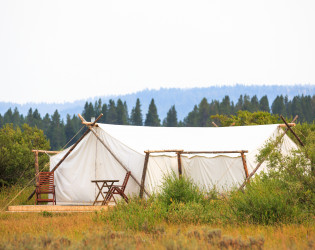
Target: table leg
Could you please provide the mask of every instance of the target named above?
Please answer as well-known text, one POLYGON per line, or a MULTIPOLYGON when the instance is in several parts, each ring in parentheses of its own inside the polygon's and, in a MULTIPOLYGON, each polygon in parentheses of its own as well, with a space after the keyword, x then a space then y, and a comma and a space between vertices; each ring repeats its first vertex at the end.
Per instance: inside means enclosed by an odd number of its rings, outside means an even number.
POLYGON ((105 183, 102 184, 102 187, 99 186, 97 182, 96 181, 96 185, 99 190, 99 192, 96 197, 94 202, 93 205, 93 206, 99 201, 97 201, 100 194, 102 194, 100 195, 104 198, 102 199, 105 199, 104 194, 103 196, 102 190, 105 186, 105 183))

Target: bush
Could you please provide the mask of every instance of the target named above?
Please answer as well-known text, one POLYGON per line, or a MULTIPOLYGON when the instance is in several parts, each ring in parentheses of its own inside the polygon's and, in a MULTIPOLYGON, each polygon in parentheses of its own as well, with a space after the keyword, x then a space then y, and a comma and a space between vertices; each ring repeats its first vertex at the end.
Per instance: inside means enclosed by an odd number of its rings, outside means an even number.
POLYGON ((231 194, 230 201, 236 212, 236 215, 239 221, 261 224, 273 224, 281 222, 282 223, 292 222, 297 217, 298 211, 297 204, 291 198, 287 191, 282 188, 281 180, 273 178, 269 178, 264 175, 256 177, 250 184, 248 184, 244 193, 237 191, 235 191, 231 194))
POLYGON ((115 229, 125 230, 129 229, 137 231, 154 232, 160 224, 164 222, 171 223, 200 224, 227 221, 231 219, 231 211, 225 202, 217 199, 211 199, 216 196, 212 193, 207 199, 196 185, 186 178, 176 178, 174 172, 171 176, 165 177, 162 187, 162 192, 156 196, 152 196, 147 200, 141 199, 134 197, 130 198, 128 204, 123 201, 119 203, 113 208, 103 213, 97 213, 97 218, 114 225, 115 229))
POLYGON ((192 181, 185 177, 177 178, 176 174, 173 172, 172 174, 164 177, 164 181, 162 185, 162 190, 160 194, 158 195, 158 199, 167 207, 168 207, 173 203, 184 203, 194 202, 198 203, 204 201, 204 195, 199 189, 197 185, 195 185, 192 181))
MULTIPOLYGON (((239 220, 262 224, 287 223, 293 222, 298 223, 306 221, 314 220, 315 210, 315 187, 314 162, 310 155, 303 149, 296 152, 292 152, 290 156, 285 156, 280 153, 280 148, 272 140, 260 153, 257 157, 258 161, 266 157, 266 161, 268 168, 268 173, 257 176, 247 185, 244 194, 236 191, 232 193, 231 198, 232 203, 235 208, 239 220)), ((305 141, 306 145, 305 149, 314 148, 315 142, 315 131, 308 129, 308 139, 305 141), (311 137, 314 140, 309 140, 311 137)))

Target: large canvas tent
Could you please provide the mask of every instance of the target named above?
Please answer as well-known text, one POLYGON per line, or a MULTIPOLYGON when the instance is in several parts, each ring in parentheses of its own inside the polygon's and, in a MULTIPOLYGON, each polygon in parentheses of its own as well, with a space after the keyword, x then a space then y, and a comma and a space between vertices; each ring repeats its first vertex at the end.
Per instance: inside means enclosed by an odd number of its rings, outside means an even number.
MULTIPOLYGON (((175 128, 163 127, 155 127, 112 125, 98 123, 97 126, 92 127, 93 133, 88 133, 76 146, 55 171, 55 177, 57 204, 92 204, 98 191, 96 187, 90 180, 103 179, 118 179, 122 182, 128 168, 133 174, 129 181, 126 190, 127 194, 139 194, 141 183, 147 195, 158 192, 164 176, 174 171, 190 178, 203 189, 208 189, 214 186, 220 190, 229 189, 233 186, 242 184, 247 176, 254 170, 257 164, 256 156, 261 148, 270 140, 274 139, 285 132, 277 125, 264 125, 233 127, 179 127, 175 128)), ((285 134, 279 145, 283 154, 289 154, 291 150, 296 150, 298 146, 285 134)), ((68 152, 69 148, 50 158, 50 169, 52 170, 68 152)), ((256 173, 266 169, 264 162, 256 173)))

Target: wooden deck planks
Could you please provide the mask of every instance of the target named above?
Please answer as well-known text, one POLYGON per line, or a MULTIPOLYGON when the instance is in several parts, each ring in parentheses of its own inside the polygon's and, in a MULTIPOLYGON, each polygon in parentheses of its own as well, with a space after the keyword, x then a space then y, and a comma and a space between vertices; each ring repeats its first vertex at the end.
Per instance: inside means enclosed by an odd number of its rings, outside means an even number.
POLYGON ((93 206, 85 205, 87 206, 82 205, 80 206, 54 205, 22 205, 18 206, 9 206, 7 212, 41 212, 45 211, 50 212, 87 212, 100 211, 102 210, 107 211, 109 206, 111 207, 113 205, 99 206, 93 206))

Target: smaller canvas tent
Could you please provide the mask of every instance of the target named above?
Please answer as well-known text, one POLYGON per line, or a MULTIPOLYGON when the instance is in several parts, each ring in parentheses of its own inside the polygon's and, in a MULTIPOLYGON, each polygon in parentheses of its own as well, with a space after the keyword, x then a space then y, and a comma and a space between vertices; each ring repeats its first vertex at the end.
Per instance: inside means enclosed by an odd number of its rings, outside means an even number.
MULTIPOLYGON (((237 151, 246 150, 246 160, 248 172, 251 173, 257 164, 256 155, 268 140, 274 139, 284 132, 278 125, 264 125, 232 127, 178 127, 174 128, 164 127, 154 127, 111 125, 98 123, 97 127, 93 127, 93 133, 88 133, 56 170, 55 175, 57 204, 92 204, 98 191, 96 187, 90 180, 103 179, 118 179, 123 181, 126 171, 122 165, 132 172, 133 177, 129 180, 126 190, 127 194, 139 194, 146 156, 145 151, 152 150, 162 150, 207 151, 237 151)), ((219 189, 228 189, 235 185, 240 185, 246 178, 242 156, 234 153, 210 154, 197 154, 180 154, 182 175, 190 178, 204 190, 215 186, 219 189)), ((145 189, 148 194, 158 192, 164 176, 172 171, 178 174, 178 159, 175 153, 164 152, 149 155, 144 184, 145 189)), ((280 145, 282 152, 287 155, 291 150, 296 150, 298 146, 285 134, 280 145)), ((67 154, 69 148, 51 158, 50 169, 54 168, 59 161, 67 154)), ((266 167, 263 163, 259 171, 265 170, 266 167)))

